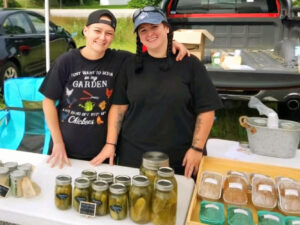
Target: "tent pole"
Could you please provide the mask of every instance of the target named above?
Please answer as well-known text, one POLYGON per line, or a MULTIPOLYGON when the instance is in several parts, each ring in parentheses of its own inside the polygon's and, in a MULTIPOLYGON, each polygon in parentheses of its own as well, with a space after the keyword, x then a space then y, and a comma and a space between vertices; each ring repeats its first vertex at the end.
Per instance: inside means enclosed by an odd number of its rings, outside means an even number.
POLYGON ((45 39, 46 55, 46 72, 48 72, 50 68, 50 46, 49 29, 49 21, 50 13, 49 4, 49 0, 45 0, 45 31, 45 39))

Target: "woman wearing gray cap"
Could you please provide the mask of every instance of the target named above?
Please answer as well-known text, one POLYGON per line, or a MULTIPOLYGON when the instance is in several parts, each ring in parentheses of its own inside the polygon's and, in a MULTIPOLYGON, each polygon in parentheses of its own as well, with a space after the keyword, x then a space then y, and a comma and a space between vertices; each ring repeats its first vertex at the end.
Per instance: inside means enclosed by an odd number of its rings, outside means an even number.
POLYGON ((86 40, 86 46, 72 50, 58 58, 52 66, 45 79, 39 91, 46 96, 43 102, 43 107, 46 118, 51 134, 53 146, 49 148, 51 152, 48 161, 54 167, 57 163, 61 167, 65 164, 70 165, 69 157, 78 159, 91 160, 98 154, 106 142, 107 122, 107 116, 108 110, 111 104, 111 98, 114 87, 115 79, 119 72, 122 64, 126 58, 132 55, 130 52, 113 50, 108 48, 113 40, 117 23, 115 16, 108 10, 96 10, 89 15, 86 25, 83 30, 83 34, 86 40), (55 103, 58 99, 59 103, 57 107, 55 103))
POLYGON ((173 35, 165 15, 160 9, 153 7, 146 7, 136 11, 133 16, 134 30, 137 34, 137 55, 126 60, 118 78, 111 108, 109 112, 107 142, 101 154, 91 162, 95 164, 101 163, 106 157, 111 157, 118 139, 119 165, 138 167, 141 165, 143 153, 150 151, 160 151, 169 155, 170 165, 176 173, 183 174, 188 177, 197 173, 205 144, 214 120, 214 110, 221 108, 222 104, 213 85, 208 76, 204 65, 194 56, 186 57, 178 63, 171 51, 173 35), (147 47, 147 53, 142 53, 142 44, 147 47))

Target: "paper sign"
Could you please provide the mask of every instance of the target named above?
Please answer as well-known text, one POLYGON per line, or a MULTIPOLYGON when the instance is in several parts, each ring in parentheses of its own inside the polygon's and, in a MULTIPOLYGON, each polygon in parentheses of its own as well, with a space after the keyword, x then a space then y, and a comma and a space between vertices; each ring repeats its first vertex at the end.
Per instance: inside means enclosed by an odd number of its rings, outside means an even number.
POLYGON ((6 197, 7 194, 9 190, 9 187, 1 185, 0 186, 0 197, 6 197))
POLYGON ((96 212, 96 204, 94 203, 87 202, 81 201, 80 204, 79 213, 82 215, 94 217, 96 212))

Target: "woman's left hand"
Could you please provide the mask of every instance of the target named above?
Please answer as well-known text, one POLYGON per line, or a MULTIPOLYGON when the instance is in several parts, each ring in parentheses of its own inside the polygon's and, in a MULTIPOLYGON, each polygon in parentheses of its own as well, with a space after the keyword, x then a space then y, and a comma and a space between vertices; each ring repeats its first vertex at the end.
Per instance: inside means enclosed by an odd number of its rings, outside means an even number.
POLYGON ((202 157, 202 153, 192 149, 191 147, 186 153, 185 156, 183 160, 183 164, 181 165, 185 166, 185 171, 184 175, 189 178, 193 175, 192 174, 195 176, 197 175, 199 167, 202 157))
POLYGON ((186 55, 189 56, 190 56, 191 53, 190 52, 182 43, 178 43, 177 41, 173 41, 172 48, 173 55, 174 53, 175 55, 178 50, 178 54, 176 58, 176 61, 181 61, 186 55))

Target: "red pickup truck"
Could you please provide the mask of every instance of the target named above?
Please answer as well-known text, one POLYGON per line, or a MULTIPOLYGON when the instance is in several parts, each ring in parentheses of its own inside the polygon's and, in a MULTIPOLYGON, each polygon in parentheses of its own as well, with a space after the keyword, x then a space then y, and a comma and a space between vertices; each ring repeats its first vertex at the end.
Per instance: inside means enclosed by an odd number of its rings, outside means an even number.
POLYGON ((205 29, 215 36, 214 42, 207 41, 206 45, 204 62, 210 76, 220 95, 223 100, 248 100, 251 96, 255 96, 264 101, 274 101, 279 103, 278 106, 280 118, 292 119, 300 121, 300 75, 298 69, 298 61, 295 53, 295 49, 300 48, 300 9, 292 7, 292 0, 163 0, 161 7, 166 13, 169 22, 174 29, 205 29), (247 65, 246 69, 224 69, 220 66, 211 63, 211 53, 216 51, 227 52, 232 52, 237 49, 241 50, 242 65, 247 65))

